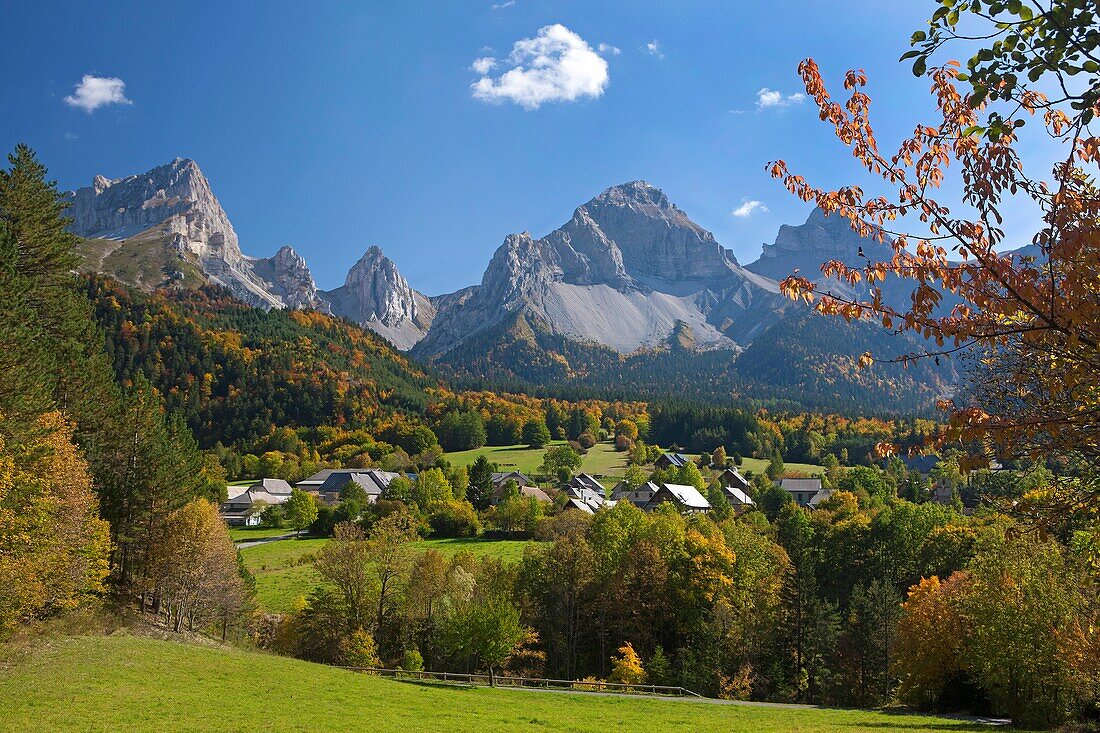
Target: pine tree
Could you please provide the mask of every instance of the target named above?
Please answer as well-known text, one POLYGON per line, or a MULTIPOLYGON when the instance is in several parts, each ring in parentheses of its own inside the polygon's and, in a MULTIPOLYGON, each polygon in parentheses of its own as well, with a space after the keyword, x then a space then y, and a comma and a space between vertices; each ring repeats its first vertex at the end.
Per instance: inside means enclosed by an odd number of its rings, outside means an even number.
POLYGON ((492 476, 495 466, 482 454, 475 461, 472 465, 469 472, 469 484, 467 490, 467 498, 476 510, 483 511, 489 507, 492 497, 492 476))

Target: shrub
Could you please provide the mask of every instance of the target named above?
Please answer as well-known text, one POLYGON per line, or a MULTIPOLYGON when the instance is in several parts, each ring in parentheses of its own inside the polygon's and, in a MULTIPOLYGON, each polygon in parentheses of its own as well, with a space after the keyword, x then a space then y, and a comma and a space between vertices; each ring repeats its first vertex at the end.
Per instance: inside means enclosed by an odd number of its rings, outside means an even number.
POLYGON ((482 528, 476 512, 470 502, 460 501, 451 501, 437 504, 434 511, 429 517, 429 523, 433 536, 444 538, 471 537, 478 535, 482 528))
POLYGON ((377 653, 377 648, 373 638, 368 632, 358 629, 341 642, 341 659, 346 666, 359 667, 380 667, 380 662, 377 653))
POLYGON ((423 657, 417 649, 411 649, 405 651, 401 668, 406 671, 413 671, 418 672, 424 669, 423 657))

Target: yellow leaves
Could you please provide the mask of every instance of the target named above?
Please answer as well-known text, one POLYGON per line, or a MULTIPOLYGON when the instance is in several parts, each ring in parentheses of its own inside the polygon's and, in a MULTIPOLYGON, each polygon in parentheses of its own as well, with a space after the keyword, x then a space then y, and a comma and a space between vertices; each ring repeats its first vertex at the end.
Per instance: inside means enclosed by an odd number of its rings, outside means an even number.
POLYGON ((107 574, 110 544, 107 523, 98 518, 98 503, 92 490, 87 465, 73 442, 73 427, 60 413, 48 413, 37 420, 45 435, 16 453, 9 452, 0 440, 0 496, 3 506, 0 516, 0 629, 22 619, 33 618, 45 609, 72 608, 88 595, 102 590, 102 583, 107 574))
POLYGON ((866 368, 870 366, 874 363, 874 358, 871 352, 864 352, 859 358, 857 364, 860 369, 866 368))

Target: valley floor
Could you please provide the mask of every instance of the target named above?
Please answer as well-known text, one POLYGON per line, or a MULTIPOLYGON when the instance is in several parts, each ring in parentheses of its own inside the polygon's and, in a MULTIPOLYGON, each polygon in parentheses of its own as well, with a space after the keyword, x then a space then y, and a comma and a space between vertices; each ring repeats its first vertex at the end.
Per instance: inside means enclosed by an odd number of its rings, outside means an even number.
POLYGON ((616 731, 658 730, 791 732, 820 733, 836 731, 895 730, 945 731, 990 730, 987 726, 964 721, 863 711, 725 705, 563 693, 545 693, 428 685, 398 682, 266 654, 138 637, 122 631, 111 636, 63 638, 44 643, 12 667, 0 670, 0 733, 115 731, 203 731, 209 733, 265 731, 371 731, 377 733, 416 731, 478 731, 482 733, 523 730, 616 731))

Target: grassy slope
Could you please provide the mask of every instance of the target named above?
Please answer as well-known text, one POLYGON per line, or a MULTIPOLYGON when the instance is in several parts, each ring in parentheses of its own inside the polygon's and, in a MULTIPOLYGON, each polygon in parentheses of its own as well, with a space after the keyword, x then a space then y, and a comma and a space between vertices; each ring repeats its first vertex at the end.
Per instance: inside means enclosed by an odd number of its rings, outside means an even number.
POLYGON ((476 731, 483 733, 520 730, 621 731, 652 730, 800 732, 813 733, 891 728, 931 731, 979 730, 984 728, 952 721, 868 712, 747 707, 578 695, 416 685, 387 680, 265 654, 117 635, 63 639, 45 645, 0 679, 0 731, 26 733, 65 731, 204 731, 208 733, 259 731, 476 731))
MULTIPOLYGON (((276 612, 289 611, 298 597, 307 596, 322 580, 310 563, 311 556, 329 540, 322 539, 292 540, 271 542, 244 548, 241 552, 246 565, 255 578, 258 604, 265 610, 276 612)), ((496 541, 473 538, 425 540, 413 544, 414 550, 435 549, 448 556, 467 550, 480 557, 491 556, 509 562, 521 560, 526 542, 521 541, 496 541)))
MULTIPOLYGON (((798 476, 812 476, 822 474, 825 470, 823 466, 814 464, 792 463, 784 463, 785 475, 793 477, 798 476)), ((743 472, 750 469, 753 473, 764 473, 767 468, 769 462, 763 459, 749 458, 743 458, 740 470, 743 472)))
MULTIPOLYGON (((487 446, 467 451, 446 453, 446 457, 456 466, 470 465, 481 455, 485 455, 503 471, 519 470, 529 475, 535 473, 542 460, 543 449, 533 450, 524 445, 503 446, 487 446)), ((625 453, 616 452, 611 441, 596 444, 585 456, 580 471, 594 475, 608 477, 610 486, 624 474, 627 466, 625 453)), ((816 475, 825 472, 821 465, 789 463, 784 465, 788 476, 816 475)), ((763 473, 769 463, 764 459, 744 458, 742 468, 757 473, 763 473)), ((555 445, 562 442, 556 440, 555 445)))
POLYGON ((309 557, 323 546, 329 540, 319 539, 295 540, 269 542, 242 549, 241 553, 246 565, 255 577, 257 600, 261 608, 268 611, 283 612, 290 610, 294 602, 298 597, 307 595, 321 580, 310 563, 309 557))
POLYGON ((294 533, 294 529, 284 528, 246 527, 231 527, 229 530, 230 537, 236 542, 244 542, 285 535, 294 533))

